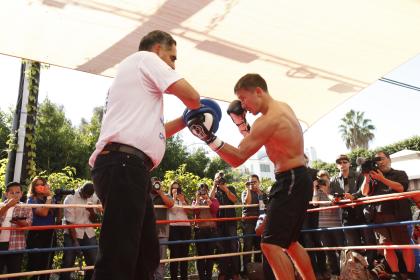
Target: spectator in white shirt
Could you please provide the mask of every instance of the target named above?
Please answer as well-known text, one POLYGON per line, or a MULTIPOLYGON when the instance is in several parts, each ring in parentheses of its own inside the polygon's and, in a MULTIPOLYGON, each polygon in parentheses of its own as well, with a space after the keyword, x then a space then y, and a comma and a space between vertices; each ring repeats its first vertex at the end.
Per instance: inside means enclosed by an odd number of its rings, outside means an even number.
MULTIPOLYGON (((97 245, 95 230, 93 227, 82 227, 80 228, 72 228, 65 230, 64 237, 64 247, 97 245)), ((96 218, 97 216, 93 208, 82 208, 65 208, 63 224, 91 224, 96 222, 96 218)), ((76 190, 75 195, 69 195, 64 199, 64 204, 86 204, 84 205, 98 204, 99 200, 94 193, 93 183, 87 182, 83 186, 76 190)), ((81 255, 82 252, 87 266, 94 265, 96 260, 97 250, 95 247, 94 249, 76 250, 66 250, 63 257, 62 266, 64 268, 74 266, 76 255, 81 255)), ((60 276, 60 280, 70 280, 70 273, 62 273, 60 276)), ((84 279, 87 280, 91 279, 93 271, 91 270, 86 271, 84 279)))

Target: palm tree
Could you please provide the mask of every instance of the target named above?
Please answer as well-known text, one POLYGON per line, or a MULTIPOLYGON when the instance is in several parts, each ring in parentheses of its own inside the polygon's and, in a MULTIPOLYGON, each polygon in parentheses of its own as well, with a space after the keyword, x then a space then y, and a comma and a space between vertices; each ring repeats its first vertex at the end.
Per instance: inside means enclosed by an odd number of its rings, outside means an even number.
POLYGON ((356 148, 361 148, 368 149, 369 141, 374 138, 373 130, 375 130, 375 126, 372 124, 370 119, 364 119, 364 112, 351 110, 346 113, 344 117, 341 119, 342 123, 339 127, 339 130, 347 148, 353 150, 356 148))

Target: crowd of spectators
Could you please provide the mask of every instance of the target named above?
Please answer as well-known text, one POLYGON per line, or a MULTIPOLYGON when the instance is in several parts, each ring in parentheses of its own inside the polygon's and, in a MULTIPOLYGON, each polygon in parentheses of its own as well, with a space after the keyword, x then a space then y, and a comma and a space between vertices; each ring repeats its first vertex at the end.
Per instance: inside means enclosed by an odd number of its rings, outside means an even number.
MULTIPOLYGON (((228 182, 223 172, 217 172, 211 186, 203 182, 198 185, 194 197, 188 198, 180 182, 174 181, 166 187, 156 176, 151 179, 150 195, 154 205, 156 219, 170 222, 156 225, 160 244, 160 259, 179 258, 261 250, 257 219, 248 217, 261 217, 260 221, 264 220, 264 213, 269 197, 261 187, 260 178, 254 174, 245 179, 245 190, 238 194, 233 182, 228 182), (189 222, 190 219, 234 218, 240 215, 244 218, 240 220, 218 222, 211 220, 203 222, 189 222), (233 208, 220 208, 220 206, 239 204, 247 205, 252 204, 259 207, 243 207, 241 214, 233 208), (187 241, 168 245, 167 241, 187 241), (220 241, 220 237, 238 237, 220 241), (202 242, 202 239, 216 239, 212 242, 202 242), (181 206, 197 206, 187 208, 181 206)), ((351 168, 350 159, 345 155, 338 155, 336 162, 339 174, 331 178, 327 171, 310 169, 313 182, 313 209, 339 203, 343 199, 353 200, 366 196, 408 191, 408 180, 405 172, 391 169, 389 155, 380 151, 377 155, 377 169, 367 173, 358 172, 351 168)), ((20 183, 12 182, 7 185, 4 197, 4 205, 0 207, 0 227, 17 227, 53 225, 91 224, 99 222, 100 210, 92 208, 67 208, 63 209, 42 207, 28 208, 15 206, 22 203, 23 191, 20 183)), ((325 228, 361 225, 372 223, 395 222, 419 218, 418 210, 411 218, 410 203, 407 199, 362 206, 326 210, 308 213, 303 229, 325 228)), ((410 244, 410 236, 414 242, 419 243, 419 226, 410 233, 405 225, 387 228, 338 230, 301 233, 301 239, 304 247, 335 247, 386 244, 410 244)), ((210 280, 216 273, 219 279, 265 279, 275 279, 262 254, 246 254, 241 256, 198 259, 195 263, 199 279, 210 280)), ((18 251, 22 249, 57 247, 57 231, 50 229, 28 231, 0 230, 0 251, 17 251, 10 254, 0 254, 0 273, 22 272, 24 254, 18 251)), ((386 275, 394 279, 415 279, 414 270, 415 266, 414 251, 407 249, 400 252, 393 250, 362 250, 356 251, 366 258, 373 276, 382 277, 386 275)), ((61 267, 74 267, 76 259, 92 266, 95 262, 97 251, 97 235, 93 227, 63 229, 63 247, 93 246, 92 248, 80 250, 64 250, 61 267)), ((340 275, 340 260, 341 250, 310 252, 311 261, 318 279, 338 279, 340 275)), ((29 187, 27 204, 51 204, 60 203, 43 177, 35 177, 29 187)), ((163 279, 168 273, 171 279, 188 279, 190 261, 177 261, 160 265, 153 276, 157 280, 163 279)), ((100 203, 89 181, 64 198, 64 204, 82 204, 88 205, 100 203)), ((51 251, 27 254, 26 271, 51 269, 55 252, 51 251)), ((31 279, 49 279, 49 273, 32 277, 31 279)), ((71 279, 71 273, 60 273, 60 279, 71 279)), ((91 270, 84 273, 85 280, 91 279, 91 270)), ((418 208, 420 197, 414 197, 418 208)))

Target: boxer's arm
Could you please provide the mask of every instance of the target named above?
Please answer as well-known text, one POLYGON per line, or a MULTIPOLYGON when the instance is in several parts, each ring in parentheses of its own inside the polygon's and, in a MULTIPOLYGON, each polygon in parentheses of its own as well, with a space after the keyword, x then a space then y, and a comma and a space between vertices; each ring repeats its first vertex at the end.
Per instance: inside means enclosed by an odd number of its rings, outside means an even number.
POLYGON ((187 108, 192 109, 196 109, 200 108, 201 105, 200 100, 200 96, 198 92, 184 79, 180 79, 169 86, 166 91, 174 95, 180 99, 185 105, 187 108))
POLYGON ((272 120, 267 119, 264 115, 255 121, 250 132, 248 136, 244 138, 237 148, 231 145, 226 143, 217 153, 221 158, 233 167, 237 167, 244 163, 248 159, 253 155, 265 144, 266 144, 274 132, 272 128, 272 120))

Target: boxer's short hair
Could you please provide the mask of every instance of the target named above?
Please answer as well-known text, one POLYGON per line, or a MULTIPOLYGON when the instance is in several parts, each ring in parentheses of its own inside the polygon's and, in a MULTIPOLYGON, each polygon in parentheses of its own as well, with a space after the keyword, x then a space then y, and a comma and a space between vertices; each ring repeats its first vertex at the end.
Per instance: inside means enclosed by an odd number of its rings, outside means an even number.
POLYGON ((242 89, 247 90, 252 90, 256 88, 257 87, 261 88, 263 91, 268 92, 268 89, 266 81, 262 78, 259 74, 249 73, 240 78, 236 84, 234 88, 234 92, 236 93, 238 91, 242 89))

